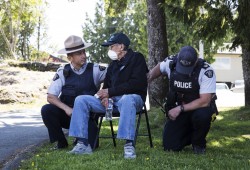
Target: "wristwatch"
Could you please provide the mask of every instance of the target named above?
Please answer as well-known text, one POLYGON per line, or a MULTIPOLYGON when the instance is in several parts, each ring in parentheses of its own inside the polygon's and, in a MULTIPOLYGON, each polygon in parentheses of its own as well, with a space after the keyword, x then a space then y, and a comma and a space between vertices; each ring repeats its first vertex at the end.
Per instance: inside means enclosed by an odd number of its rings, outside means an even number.
POLYGON ((184 107, 181 103, 180 108, 181 112, 184 112, 184 107))

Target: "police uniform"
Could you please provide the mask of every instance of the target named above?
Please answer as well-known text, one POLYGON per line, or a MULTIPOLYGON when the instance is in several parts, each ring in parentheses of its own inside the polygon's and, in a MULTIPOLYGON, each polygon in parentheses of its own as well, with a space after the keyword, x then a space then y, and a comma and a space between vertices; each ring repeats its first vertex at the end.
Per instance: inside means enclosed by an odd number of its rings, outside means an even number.
MULTIPOLYGON (((50 86, 48 89, 48 93, 58 97, 62 102, 71 107, 73 107, 74 101, 77 96, 85 94, 90 95, 94 95, 99 89, 101 84, 104 80, 106 72, 106 67, 101 66, 97 64, 86 63, 78 70, 74 69, 71 63, 59 68, 56 73, 50 86)), ((47 104, 43 106, 41 111, 43 120, 48 129, 50 140, 52 142, 66 140, 62 128, 69 129, 70 122, 70 118, 63 110, 52 104, 47 104)))
MULTIPOLYGON (((62 88, 65 84, 65 77, 63 71, 65 66, 63 66, 58 69, 48 90, 48 94, 52 94, 56 96, 58 96, 61 94, 62 88)), ((94 64, 93 67, 93 77, 94 83, 97 89, 101 88, 100 87, 100 84, 104 81, 106 70, 106 68, 97 64, 94 64)), ((83 65, 80 70, 73 69, 75 68, 70 64, 71 69, 72 69, 75 74, 79 75, 83 74, 86 69, 87 65, 88 64, 83 65)))
MULTIPOLYGON (((206 136, 210 128, 211 117, 213 112, 210 107, 203 107, 195 110, 186 112, 182 112, 175 120, 169 120, 166 122, 163 134, 163 140, 164 150, 180 151, 186 146, 190 144, 203 148, 207 147, 206 146, 206 136)), ((178 73, 175 69, 176 57, 169 57, 160 63, 160 70, 163 75, 167 75, 170 81, 170 90, 177 92, 177 99, 178 105, 183 104, 189 103, 194 100, 199 98, 199 95, 202 94, 210 93, 212 94, 216 92, 216 78, 212 67, 206 62, 202 59, 198 59, 198 62, 191 75, 185 75, 178 73)))

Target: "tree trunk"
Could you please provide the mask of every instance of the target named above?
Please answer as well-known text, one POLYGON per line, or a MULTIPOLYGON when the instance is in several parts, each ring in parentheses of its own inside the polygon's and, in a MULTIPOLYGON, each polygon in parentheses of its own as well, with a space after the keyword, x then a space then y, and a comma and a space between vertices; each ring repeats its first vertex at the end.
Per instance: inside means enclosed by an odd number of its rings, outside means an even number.
MULTIPOLYGON (((166 30, 166 18, 163 5, 165 1, 166 0, 147 0, 147 14, 148 22, 147 26, 148 36, 148 49, 149 53, 148 62, 149 69, 151 69, 155 66, 161 61, 162 61, 167 57, 168 53, 167 33, 166 30)), ((153 97, 158 100, 161 104, 164 100, 162 100, 166 97, 166 93, 168 90, 168 86, 166 78, 162 77, 160 77, 152 82, 149 86, 149 99, 151 106, 157 106, 157 103, 151 98, 153 97)))
POLYGON ((243 47, 242 51, 243 53, 242 58, 242 62, 243 74, 245 86, 245 106, 250 106, 250 51, 245 48, 245 50, 243 46, 242 49, 243 47))
POLYGON ((5 33, 5 30, 2 28, 0 29, 1 33, 4 38, 5 42, 7 45, 10 57, 13 58, 17 59, 16 52, 16 44, 18 40, 18 36, 20 32, 21 19, 20 21, 20 19, 23 12, 24 5, 25 5, 23 1, 18 2, 20 3, 17 16, 16 17, 13 13, 13 10, 11 5, 11 1, 5 1, 5 10, 7 14, 7 17, 9 29, 8 32, 5 33))

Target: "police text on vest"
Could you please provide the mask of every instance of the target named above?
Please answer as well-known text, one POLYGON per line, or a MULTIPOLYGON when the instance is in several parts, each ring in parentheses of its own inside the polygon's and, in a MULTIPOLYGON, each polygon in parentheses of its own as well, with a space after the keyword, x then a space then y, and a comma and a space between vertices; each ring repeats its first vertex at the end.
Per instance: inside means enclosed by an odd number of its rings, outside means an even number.
POLYGON ((186 82, 174 81, 174 86, 178 87, 179 88, 183 88, 187 89, 188 88, 192 88, 192 82, 186 82))

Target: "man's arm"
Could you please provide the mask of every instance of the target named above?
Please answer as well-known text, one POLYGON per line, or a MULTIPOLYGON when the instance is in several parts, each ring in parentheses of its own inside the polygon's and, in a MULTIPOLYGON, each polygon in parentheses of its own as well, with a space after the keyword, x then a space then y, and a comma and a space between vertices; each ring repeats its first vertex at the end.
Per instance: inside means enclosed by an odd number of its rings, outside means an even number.
POLYGON ((67 105, 61 102, 59 98, 57 96, 50 94, 47 95, 47 100, 49 103, 54 105, 60 108, 65 111, 68 116, 71 116, 72 112, 72 108, 71 108, 67 105))
POLYGON ((184 107, 184 111, 190 111, 200 108, 204 107, 208 107, 211 101, 213 94, 209 93, 205 94, 200 94, 200 98, 197 99, 189 103, 183 105, 184 107))
POLYGON ((160 63, 159 63, 152 69, 151 69, 147 75, 147 78, 149 84, 152 80, 153 80, 157 78, 162 75, 161 71, 160 70, 160 63))
POLYGON ((100 87, 100 84, 104 82, 105 76, 106 76, 107 68, 98 64, 94 64, 93 69, 93 74, 94 82, 96 86, 99 90, 100 87))
POLYGON ((181 105, 183 106, 178 106, 170 110, 169 110, 168 114, 170 119, 174 120, 178 117, 181 112, 181 111, 186 112, 186 111, 190 111, 200 108, 204 107, 208 107, 211 101, 213 94, 211 93, 208 93, 204 94, 200 94, 200 98, 197 99, 189 103, 185 104, 181 105), (181 108, 182 107, 184 108, 181 108))

